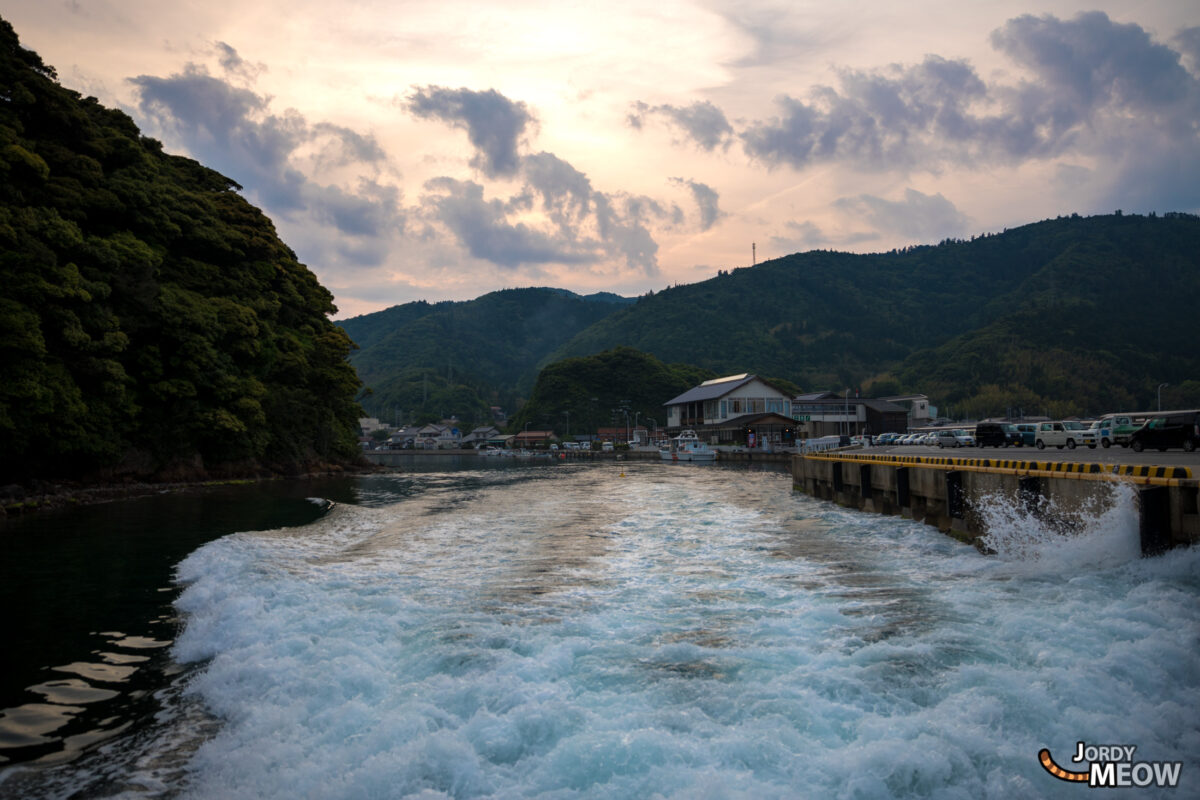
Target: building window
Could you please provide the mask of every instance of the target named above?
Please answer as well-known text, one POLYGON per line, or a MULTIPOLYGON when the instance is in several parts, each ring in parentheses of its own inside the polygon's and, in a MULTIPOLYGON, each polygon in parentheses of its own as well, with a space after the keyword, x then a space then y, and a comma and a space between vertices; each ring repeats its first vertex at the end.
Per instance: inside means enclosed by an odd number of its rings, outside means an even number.
POLYGON ((727 418, 728 414, 728 405, 727 401, 723 400, 720 403, 720 418, 727 418))
POLYGON ((736 415, 743 413, 742 410, 742 399, 731 399, 732 409, 732 413, 736 415))

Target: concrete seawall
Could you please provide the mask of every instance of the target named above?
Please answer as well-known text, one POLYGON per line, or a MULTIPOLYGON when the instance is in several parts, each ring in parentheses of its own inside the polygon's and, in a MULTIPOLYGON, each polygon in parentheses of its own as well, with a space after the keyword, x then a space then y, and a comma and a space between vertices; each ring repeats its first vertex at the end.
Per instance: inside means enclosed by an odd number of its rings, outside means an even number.
POLYGON ((850 508, 900 516, 928 523, 964 542, 973 543, 986 532, 981 509, 985 502, 1007 502, 1033 515, 1048 514, 1047 509, 1081 508, 1108 501, 1114 481, 1132 484, 1136 491, 1143 553, 1159 552, 1170 547, 1200 542, 1200 514, 1197 503, 1200 486, 1189 467, 1156 467, 1073 462, 891 455, 838 452, 792 457, 794 489, 850 508))

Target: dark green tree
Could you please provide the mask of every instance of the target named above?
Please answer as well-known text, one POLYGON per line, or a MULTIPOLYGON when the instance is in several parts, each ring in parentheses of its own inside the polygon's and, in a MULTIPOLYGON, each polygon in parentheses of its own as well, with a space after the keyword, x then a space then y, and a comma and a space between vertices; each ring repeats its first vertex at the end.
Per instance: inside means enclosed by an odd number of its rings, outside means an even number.
POLYGON ((327 317, 335 311, 330 294, 277 236, 271 222, 237 193, 237 184, 191 160, 164 154, 158 142, 142 137, 130 118, 61 86, 36 54, 22 47, 9 23, 0 19, 0 286, 0 454, 4 479, 120 472, 197 475, 266 465, 284 469, 355 457, 358 379, 346 360, 353 344, 327 317))

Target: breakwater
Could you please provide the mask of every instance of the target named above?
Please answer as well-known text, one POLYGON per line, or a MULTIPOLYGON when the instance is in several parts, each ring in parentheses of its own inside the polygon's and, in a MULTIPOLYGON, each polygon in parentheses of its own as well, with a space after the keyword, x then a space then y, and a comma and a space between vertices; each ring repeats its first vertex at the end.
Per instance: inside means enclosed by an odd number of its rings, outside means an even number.
POLYGON ((1197 504, 1200 484, 1190 468, 986 458, 880 455, 846 452, 835 452, 792 457, 794 489, 847 507, 923 521, 962 541, 976 544, 987 533, 988 509, 1002 504, 1067 531, 1077 524, 1077 510, 1095 508, 1110 502, 1117 487, 1127 487, 1136 497, 1142 552, 1147 554, 1200 541, 1200 511, 1197 504))

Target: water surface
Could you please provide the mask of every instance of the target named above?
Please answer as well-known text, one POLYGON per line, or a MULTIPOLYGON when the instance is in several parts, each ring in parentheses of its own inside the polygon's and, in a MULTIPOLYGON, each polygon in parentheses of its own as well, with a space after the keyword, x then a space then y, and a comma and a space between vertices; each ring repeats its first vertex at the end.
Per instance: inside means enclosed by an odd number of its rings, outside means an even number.
POLYGON ((201 797, 864 797, 1059 797, 1063 789, 1035 760, 1045 746, 1065 765, 1077 741, 1138 744, 1142 759, 1184 761, 1183 781, 1196 790, 1200 738, 1200 571, 1195 550, 1139 559, 1135 517, 1122 505, 1095 511, 1095 521, 1071 542, 1047 542, 1033 521, 997 515, 993 543, 1001 554, 988 558, 922 524, 846 511, 792 492, 784 472, 692 465, 609 463, 422 472, 358 481, 348 502, 320 507, 314 521, 222 536, 180 558, 170 593, 179 634, 154 636, 165 664, 153 722, 114 737, 59 767, 11 768, 0 792, 201 797))

